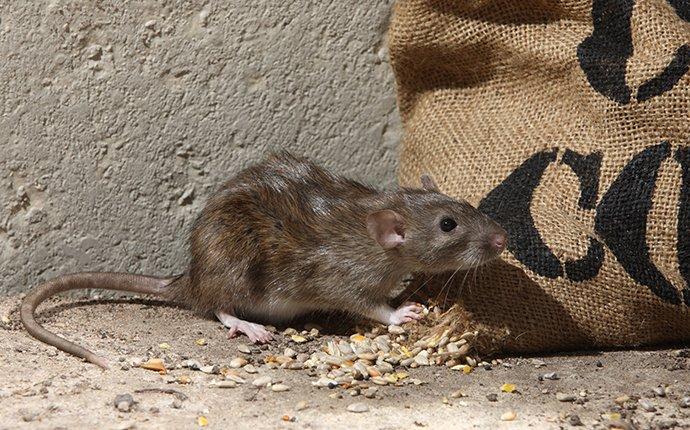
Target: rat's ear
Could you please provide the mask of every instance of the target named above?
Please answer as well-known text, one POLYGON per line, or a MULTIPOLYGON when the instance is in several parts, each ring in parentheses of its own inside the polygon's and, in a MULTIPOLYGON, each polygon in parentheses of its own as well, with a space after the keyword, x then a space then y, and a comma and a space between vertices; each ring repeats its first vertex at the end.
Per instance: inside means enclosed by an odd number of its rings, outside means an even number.
POLYGON ((386 209, 371 213, 367 217, 367 229, 370 236, 384 249, 392 249, 405 242, 404 220, 401 215, 394 211, 386 209))
POLYGON ((440 192, 440 191, 437 185, 433 179, 429 174, 423 174, 420 178, 422 185, 423 189, 427 190, 428 191, 440 192))

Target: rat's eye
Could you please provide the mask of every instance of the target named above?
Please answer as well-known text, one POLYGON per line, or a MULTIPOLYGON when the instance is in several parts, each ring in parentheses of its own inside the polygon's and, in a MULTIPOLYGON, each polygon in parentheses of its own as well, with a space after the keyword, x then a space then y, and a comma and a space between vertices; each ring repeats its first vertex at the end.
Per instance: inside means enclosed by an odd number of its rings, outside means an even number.
POLYGON ((451 218, 446 217, 441 220, 439 225, 440 225, 441 230, 445 232, 449 232, 456 228, 457 224, 455 220, 451 218))

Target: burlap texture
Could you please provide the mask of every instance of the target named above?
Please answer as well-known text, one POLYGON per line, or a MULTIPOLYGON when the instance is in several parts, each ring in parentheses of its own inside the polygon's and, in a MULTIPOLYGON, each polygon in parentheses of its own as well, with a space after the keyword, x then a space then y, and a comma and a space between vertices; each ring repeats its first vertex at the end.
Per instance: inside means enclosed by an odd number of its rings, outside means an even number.
MULTIPOLYGON (((511 241, 503 262, 472 276, 457 276, 449 283, 460 307, 449 318, 462 329, 476 325, 504 351, 524 352, 591 347, 618 347, 690 340, 690 118, 690 5, 687 1, 637 0, 560 0, 401 0, 397 3, 389 34, 391 60, 397 80, 404 135, 399 176, 402 184, 417 185, 421 173, 431 173, 443 191, 479 206, 508 230, 511 241)), ((437 292, 447 275, 426 285, 437 292)))

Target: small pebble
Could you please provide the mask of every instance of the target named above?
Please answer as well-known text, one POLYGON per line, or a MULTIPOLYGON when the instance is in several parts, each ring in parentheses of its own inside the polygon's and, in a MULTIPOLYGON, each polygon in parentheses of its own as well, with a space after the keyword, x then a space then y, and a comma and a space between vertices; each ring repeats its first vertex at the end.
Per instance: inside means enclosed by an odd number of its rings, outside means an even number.
POLYGON ((571 402, 575 401, 575 397, 574 395, 566 394, 559 392, 557 392, 556 395, 556 399, 561 402, 571 402))
POLYGON ((200 363, 196 360, 187 360, 182 363, 182 367, 186 367, 193 370, 198 370, 202 367, 200 363))
POLYGON ((666 391, 664 387, 662 386, 660 386, 653 389, 653 390, 656 396, 661 397, 665 397, 666 395, 666 391))
POLYGON ((30 422, 34 421, 38 418, 39 414, 36 412, 26 412, 22 414, 22 420, 25 422, 30 422))
POLYGON ((130 412, 132 407, 135 402, 131 394, 118 394, 114 400, 114 404, 117 409, 122 412, 130 412))
POLYGON ((366 404, 362 403, 354 403, 347 406, 347 411, 355 413, 361 413, 368 412, 369 408, 366 404))
POLYGON ((102 48, 100 45, 92 45, 87 48, 85 53, 87 58, 93 60, 98 60, 101 58, 102 48))
POLYGON ((174 399, 172 403, 171 402, 171 407, 175 409, 180 409, 182 406, 182 402, 178 399, 174 399))
POLYGON ((497 402, 498 400, 498 395, 495 393, 491 393, 486 395, 487 400, 491 402, 497 402))
POLYGON ((453 391, 450 395, 451 398, 459 398, 467 396, 460 390, 453 391))
POLYGON ((636 429, 627 422, 620 419, 617 420, 611 420, 608 424, 608 428, 611 429, 631 430, 635 430, 636 429))
POLYGON ((237 350, 242 353, 247 354, 251 354, 251 351, 249 347, 245 344, 238 344, 237 346, 237 350))
POLYGON ((535 368, 545 367, 546 365, 546 363, 542 360, 536 359, 532 359, 531 362, 532 366, 533 364, 535 368))
POLYGON ((622 406, 631 399, 630 398, 628 395, 622 395, 613 400, 615 401, 614 402, 620 406, 622 406))
POLYGON ((366 398, 375 398, 378 391, 378 388, 376 387, 370 387, 365 390, 364 391, 363 393, 366 398))
POLYGON ((660 429, 661 430, 672 429, 676 428, 679 424, 677 420, 673 419, 660 419, 655 422, 656 428, 660 429))
POLYGON ((690 396, 684 396, 680 401, 679 406, 682 408, 690 408, 690 396))
POLYGON ((556 372, 549 372, 551 373, 546 373, 542 375, 541 374, 541 379, 546 380, 556 380, 560 379, 556 372))
POLYGON ((572 414, 568 417, 568 423, 572 426, 582 426, 583 424, 580 417, 578 415, 572 414))
POLYGON ((320 377, 317 381, 312 382, 312 385, 319 387, 323 387, 334 388, 338 386, 338 382, 332 379, 324 377, 320 377))
POLYGON ((271 386, 271 390, 274 392, 282 392, 289 391, 290 389, 290 387, 286 385, 282 384, 276 384, 271 386))
POLYGON ((642 409, 647 412, 656 412, 656 407, 649 402, 645 400, 639 400, 639 404, 642 409))
POLYGON ((199 368, 200 371, 207 374, 218 374, 221 368, 217 365, 209 365, 207 366, 203 366, 199 368))
POLYGON ((295 409, 297 411, 301 411, 306 409, 310 406, 309 405, 306 401, 300 401, 296 404, 295 409))

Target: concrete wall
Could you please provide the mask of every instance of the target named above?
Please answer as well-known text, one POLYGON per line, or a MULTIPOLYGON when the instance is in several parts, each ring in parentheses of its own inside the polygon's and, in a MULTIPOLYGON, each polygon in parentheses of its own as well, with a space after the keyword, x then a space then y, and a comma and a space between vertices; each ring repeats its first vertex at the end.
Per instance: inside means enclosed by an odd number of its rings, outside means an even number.
POLYGON ((207 1, 128 1, 7 0, 0 3, 0 294, 17 293, 57 274, 87 270, 110 270, 169 275, 184 270, 187 261, 186 242, 190 225, 209 194, 226 178, 274 148, 286 148, 311 157, 331 169, 380 186, 393 184, 399 130, 392 76, 383 43, 393 0, 367 1, 207 1))

